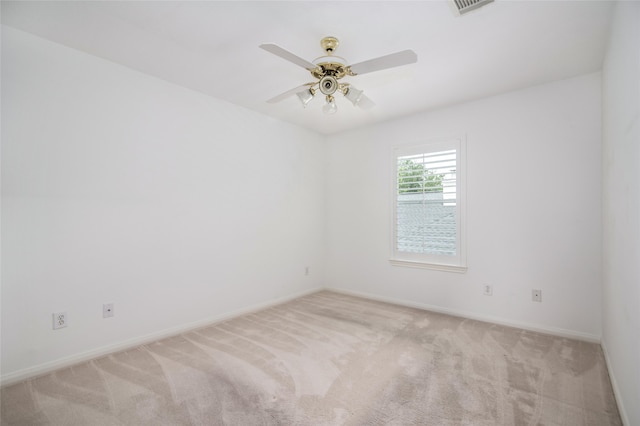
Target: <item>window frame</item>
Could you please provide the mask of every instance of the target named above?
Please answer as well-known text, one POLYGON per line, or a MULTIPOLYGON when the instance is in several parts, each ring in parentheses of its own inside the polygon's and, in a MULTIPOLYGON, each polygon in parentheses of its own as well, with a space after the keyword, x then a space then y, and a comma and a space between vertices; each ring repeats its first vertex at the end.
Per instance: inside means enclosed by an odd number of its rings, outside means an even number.
POLYGON ((390 263, 394 266, 409 267, 429 269, 452 272, 463 273, 467 272, 466 239, 466 136, 455 136, 451 137, 433 139, 415 144, 405 144, 393 146, 392 164, 391 212, 391 254, 390 263), (401 252, 397 250, 397 206, 398 184, 398 157, 443 151, 456 149, 456 255, 443 255, 401 252))

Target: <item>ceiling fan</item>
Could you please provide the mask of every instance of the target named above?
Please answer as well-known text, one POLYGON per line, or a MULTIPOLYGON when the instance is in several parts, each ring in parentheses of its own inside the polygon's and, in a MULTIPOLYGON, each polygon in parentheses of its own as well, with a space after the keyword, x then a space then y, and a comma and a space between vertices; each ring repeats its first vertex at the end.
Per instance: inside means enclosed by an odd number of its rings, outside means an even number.
POLYGON ((375 104, 360 91, 348 83, 339 81, 346 76, 354 76, 413 63, 417 62, 417 54, 411 50, 405 50, 354 64, 348 65, 345 59, 334 55, 340 41, 335 37, 329 36, 323 38, 320 43, 326 54, 310 62, 288 51, 277 45, 269 43, 259 45, 259 47, 284 59, 308 70, 316 80, 302 85, 281 94, 267 101, 269 103, 276 103, 294 94, 298 96, 304 107, 312 100, 318 91, 325 96, 326 104, 322 107, 325 113, 331 114, 337 111, 334 94, 340 91, 353 105, 366 109, 371 107, 375 104))

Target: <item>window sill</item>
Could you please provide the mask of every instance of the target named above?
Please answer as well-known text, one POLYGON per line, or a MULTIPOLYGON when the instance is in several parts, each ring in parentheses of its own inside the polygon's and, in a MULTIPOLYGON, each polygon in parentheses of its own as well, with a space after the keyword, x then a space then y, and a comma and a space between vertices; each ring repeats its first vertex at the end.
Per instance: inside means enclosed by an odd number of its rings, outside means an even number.
POLYGON ((463 273, 467 273, 467 267, 463 266, 440 264, 428 263, 424 262, 403 260, 393 259, 388 260, 393 266, 408 267, 435 270, 448 272, 463 273))

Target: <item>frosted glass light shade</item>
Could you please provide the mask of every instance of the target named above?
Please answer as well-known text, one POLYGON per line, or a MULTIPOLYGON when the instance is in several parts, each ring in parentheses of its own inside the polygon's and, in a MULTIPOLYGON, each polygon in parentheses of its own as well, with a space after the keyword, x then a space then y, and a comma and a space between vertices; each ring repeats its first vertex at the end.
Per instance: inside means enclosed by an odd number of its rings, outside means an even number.
POLYGON ((327 102, 323 107, 322 109, 325 114, 333 114, 337 112, 337 106, 335 102, 335 99, 331 96, 327 96, 327 102))
POLYGON ((357 89, 352 86, 350 86, 345 94, 345 97, 355 106, 359 103, 363 93, 363 91, 357 89))
POLYGON ((311 100, 313 99, 314 95, 311 91, 312 90, 308 89, 297 93, 298 98, 299 98, 303 105, 303 107, 306 107, 311 100))

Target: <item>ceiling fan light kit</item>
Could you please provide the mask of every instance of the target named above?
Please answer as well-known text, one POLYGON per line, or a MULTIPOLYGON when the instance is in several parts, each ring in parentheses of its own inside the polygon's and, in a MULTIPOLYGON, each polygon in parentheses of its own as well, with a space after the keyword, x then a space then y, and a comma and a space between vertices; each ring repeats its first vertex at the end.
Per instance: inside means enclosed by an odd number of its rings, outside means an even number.
POLYGON ((334 114, 337 110, 334 94, 338 91, 355 106, 363 108, 369 108, 373 106, 373 102, 364 95, 362 90, 359 90, 347 83, 339 82, 342 78, 405 65, 417 62, 417 55, 411 50, 405 50, 355 64, 347 65, 346 59, 333 55, 339 44, 339 40, 335 37, 330 36, 322 38, 320 45, 327 54, 310 62, 274 44, 267 43, 259 46, 261 48, 284 59, 308 70, 317 81, 311 82, 285 92, 267 101, 269 103, 275 103, 295 94, 305 108, 314 97, 318 90, 325 96, 326 103, 321 110, 328 114, 334 114))

